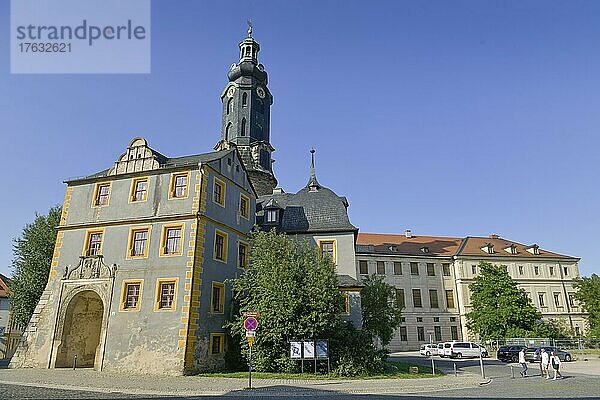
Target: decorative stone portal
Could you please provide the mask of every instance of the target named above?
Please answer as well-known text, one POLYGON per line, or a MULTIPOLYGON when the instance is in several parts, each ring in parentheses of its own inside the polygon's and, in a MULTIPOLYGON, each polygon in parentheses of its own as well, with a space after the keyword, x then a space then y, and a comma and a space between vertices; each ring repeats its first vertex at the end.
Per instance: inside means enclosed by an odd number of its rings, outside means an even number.
POLYGON ((76 359, 76 367, 94 367, 99 358, 98 353, 101 335, 104 310, 103 303, 99 296, 93 291, 89 290, 78 293, 68 304, 65 316, 63 332, 62 331, 61 343, 57 351, 55 367, 73 367, 76 359))
POLYGON ((109 267, 103 262, 103 257, 99 256, 81 257, 77 266, 73 268, 67 266, 60 286, 58 306, 52 340, 52 347, 48 367, 52 368, 71 367, 87 367, 102 370, 104 358, 104 348, 106 340, 108 321, 112 299, 116 269, 116 265, 109 267))

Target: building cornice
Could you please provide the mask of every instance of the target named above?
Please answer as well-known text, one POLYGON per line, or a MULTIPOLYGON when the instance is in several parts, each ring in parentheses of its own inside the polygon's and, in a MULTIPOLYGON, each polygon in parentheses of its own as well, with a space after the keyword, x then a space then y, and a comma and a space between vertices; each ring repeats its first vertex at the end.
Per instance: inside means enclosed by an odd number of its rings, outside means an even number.
POLYGON ((424 259, 424 258, 428 259, 443 260, 452 261, 452 256, 445 256, 423 255, 414 255, 396 254, 380 253, 360 252, 356 252, 356 256, 363 256, 386 257, 406 258, 417 259, 424 259))
POLYGON ((502 262, 500 261, 509 262, 515 262, 524 261, 522 262, 536 261, 573 262, 579 262, 581 258, 573 257, 545 257, 541 255, 540 256, 524 257, 497 256, 489 255, 491 256, 485 255, 480 256, 472 255, 454 255, 452 259, 459 260, 474 260, 487 261, 502 262))
POLYGON ((82 229, 111 226, 134 225, 157 222, 164 222, 188 219, 193 219, 197 217, 197 213, 187 213, 183 214, 176 214, 170 215, 135 218, 119 219, 87 223, 73 224, 60 226, 56 228, 59 231, 64 231, 82 229))

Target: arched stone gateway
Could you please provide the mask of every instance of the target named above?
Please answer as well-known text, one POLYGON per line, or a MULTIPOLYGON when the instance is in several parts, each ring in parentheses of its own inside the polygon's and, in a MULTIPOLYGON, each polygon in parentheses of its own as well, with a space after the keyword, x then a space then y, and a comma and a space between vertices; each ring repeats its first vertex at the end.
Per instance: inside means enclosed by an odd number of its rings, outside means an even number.
POLYGON ((104 313, 104 306, 102 301, 98 294, 91 290, 86 290, 78 293, 72 298, 66 307, 60 344, 57 350, 55 368, 66 367, 73 367, 75 362, 77 367, 96 367, 101 357, 98 353, 101 337, 104 313))
POLYGON ((58 308, 56 313, 48 368, 73 367, 77 356, 76 367, 84 367, 102 370, 104 359, 104 348, 106 340, 108 321, 112 299, 116 266, 109 267, 104 264, 103 256, 80 257, 79 265, 73 268, 67 267, 60 285, 58 308))

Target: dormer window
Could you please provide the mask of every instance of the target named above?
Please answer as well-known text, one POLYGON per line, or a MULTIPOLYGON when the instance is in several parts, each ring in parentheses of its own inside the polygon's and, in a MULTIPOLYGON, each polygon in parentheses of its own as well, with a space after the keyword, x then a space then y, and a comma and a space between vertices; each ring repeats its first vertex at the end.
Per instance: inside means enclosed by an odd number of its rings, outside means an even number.
POLYGON ((398 250, 397 246, 393 245, 392 245, 388 247, 389 251, 393 252, 397 252, 398 250))
POLYGON ((505 251, 511 254, 517 254, 517 246, 514 244, 512 244, 508 247, 504 248, 505 251))
POLYGON ((266 210, 266 222, 272 222, 270 223, 277 222, 277 214, 278 214, 277 210, 266 210))
POLYGON ((534 244, 528 248, 527 247, 527 251, 534 255, 538 255, 540 254, 539 250, 539 246, 536 244, 534 244))
POLYGON ((495 253, 494 252, 493 248, 494 246, 494 245, 490 243, 487 243, 480 249, 486 253, 491 254, 495 253))
POLYGON ((425 253, 429 253, 429 247, 425 246, 421 247, 420 250, 421 252, 427 254, 425 253))

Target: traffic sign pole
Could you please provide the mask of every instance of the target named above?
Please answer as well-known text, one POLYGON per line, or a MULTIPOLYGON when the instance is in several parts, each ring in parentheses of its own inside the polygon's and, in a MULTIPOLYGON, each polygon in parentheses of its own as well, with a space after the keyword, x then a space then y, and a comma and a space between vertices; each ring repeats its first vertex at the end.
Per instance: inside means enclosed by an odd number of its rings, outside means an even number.
MULTIPOLYGON (((432 369, 432 374, 435 375, 435 367, 433 353, 433 351, 430 347, 430 353, 432 369)), ((433 344, 432 338, 432 334, 433 333, 429 332, 429 339, 430 344, 433 344)))
POLYGON ((243 316, 245 317, 244 324, 244 328, 246 331, 246 336, 248 341, 249 351, 249 363, 248 388, 252 390, 252 349, 255 337, 255 331, 258 326, 258 322, 256 318, 259 314, 258 312, 244 312, 243 316))
POLYGON ((249 389, 252 389, 252 345, 250 345, 249 348, 249 389))

